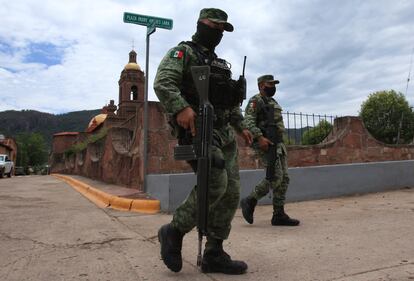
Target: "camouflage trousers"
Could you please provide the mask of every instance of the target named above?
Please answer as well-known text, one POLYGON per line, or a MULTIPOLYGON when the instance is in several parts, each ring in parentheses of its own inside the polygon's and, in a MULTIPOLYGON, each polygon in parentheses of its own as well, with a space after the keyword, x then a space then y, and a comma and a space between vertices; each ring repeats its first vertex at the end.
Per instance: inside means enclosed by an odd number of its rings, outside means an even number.
MULTIPOLYGON (((289 182, 288 170, 287 157, 287 153, 286 149, 283 144, 279 145, 284 146, 278 148, 278 158, 275 165, 275 172, 276 180, 270 181, 263 179, 254 189, 249 196, 250 197, 259 200, 268 194, 271 189, 273 196, 273 207, 276 209, 285 205, 286 194, 289 182)), ((263 162, 267 167, 267 162, 265 158, 265 153, 257 151, 258 156, 260 157, 263 162)))
MULTIPOLYGON (((240 197, 240 180, 238 162, 238 155, 237 144, 233 137, 233 140, 224 146, 212 146, 212 157, 220 159, 224 159, 225 163, 224 169, 222 169, 212 166, 210 170, 209 181, 209 192, 208 199, 209 205, 208 228, 208 238, 218 239, 223 240, 228 238, 231 227, 231 222, 234 216, 240 197)), ((197 196, 196 187, 194 187, 189 195, 186 199, 176 210, 173 217, 172 225, 183 233, 191 231, 197 225, 197 196)))

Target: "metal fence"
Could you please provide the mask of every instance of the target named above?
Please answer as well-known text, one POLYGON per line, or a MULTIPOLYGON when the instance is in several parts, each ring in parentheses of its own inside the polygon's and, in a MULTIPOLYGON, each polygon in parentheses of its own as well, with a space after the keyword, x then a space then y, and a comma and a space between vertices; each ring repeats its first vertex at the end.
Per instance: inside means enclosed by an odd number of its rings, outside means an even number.
POLYGON ((289 145, 312 144, 319 143, 324 140, 328 140, 332 136, 334 121, 338 116, 329 115, 297 113, 293 112, 282 112, 285 128, 285 143, 289 145))
MULTIPOLYGON (((288 145, 307 145, 316 144, 322 142, 323 140, 328 141, 332 137, 333 133, 333 126, 339 126, 340 123, 334 124, 334 120, 341 116, 334 115, 330 115, 312 114, 289 112, 282 112, 285 129, 284 142, 288 145)), ((244 110, 243 113, 244 116, 244 110)))

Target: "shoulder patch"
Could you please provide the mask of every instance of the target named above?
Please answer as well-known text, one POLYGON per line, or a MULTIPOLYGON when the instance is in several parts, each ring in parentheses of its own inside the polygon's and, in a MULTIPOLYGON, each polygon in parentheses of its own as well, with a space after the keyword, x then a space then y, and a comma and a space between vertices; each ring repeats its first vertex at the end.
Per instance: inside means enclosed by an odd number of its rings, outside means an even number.
POLYGON ((256 100, 253 100, 251 104, 251 106, 254 110, 256 107, 256 100))
POLYGON ((181 59, 184 57, 184 51, 182 50, 172 50, 170 54, 171 59, 172 58, 181 59))
POLYGON ((247 107, 246 112, 248 114, 253 114, 256 110, 257 103, 256 100, 255 101, 254 99, 250 101, 247 107))

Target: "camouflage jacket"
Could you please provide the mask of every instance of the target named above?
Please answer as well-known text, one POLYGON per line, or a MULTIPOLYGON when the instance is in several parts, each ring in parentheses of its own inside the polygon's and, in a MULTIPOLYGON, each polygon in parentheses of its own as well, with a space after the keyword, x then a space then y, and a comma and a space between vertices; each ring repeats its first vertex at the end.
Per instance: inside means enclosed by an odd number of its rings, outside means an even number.
POLYGON ((265 124, 266 120, 265 119, 266 117, 263 110, 266 103, 274 105, 275 111, 275 120, 277 127, 278 133, 283 133, 285 130, 282 114, 281 115, 282 110, 281 106, 271 97, 267 97, 263 96, 259 93, 252 97, 249 101, 246 107, 245 112, 245 122, 247 129, 249 129, 253 136, 256 141, 261 136, 264 134, 265 124))
MULTIPOLYGON (((176 114, 186 107, 191 106, 197 112, 197 104, 192 99, 184 98, 183 92, 193 95, 197 95, 191 74, 191 66, 201 65, 196 53, 190 46, 182 42, 177 46, 169 50, 162 60, 158 68, 154 83, 154 89, 157 96, 167 113, 169 118, 174 121, 176 114)), ((230 123, 237 132, 241 132, 245 127, 243 120, 243 116, 239 107, 235 107, 227 110, 215 111, 215 118, 225 118, 232 121, 230 123)), ((216 57, 216 54, 199 45, 203 52, 212 57, 216 57)), ((194 40, 193 43, 197 44, 194 40)))

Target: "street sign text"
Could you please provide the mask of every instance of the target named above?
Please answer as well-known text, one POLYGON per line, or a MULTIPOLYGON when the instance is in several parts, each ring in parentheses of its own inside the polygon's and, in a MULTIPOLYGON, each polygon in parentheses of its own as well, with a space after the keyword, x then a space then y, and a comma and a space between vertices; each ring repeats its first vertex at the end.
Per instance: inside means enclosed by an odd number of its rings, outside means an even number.
POLYGON ((125 12, 124 14, 123 21, 126 23, 131 23, 145 26, 149 27, 152 26, 158 28, 169 29, 171 30, 173 26, 173 21, 172 19, 160 18, 151 16, 136 14, 125 12))

